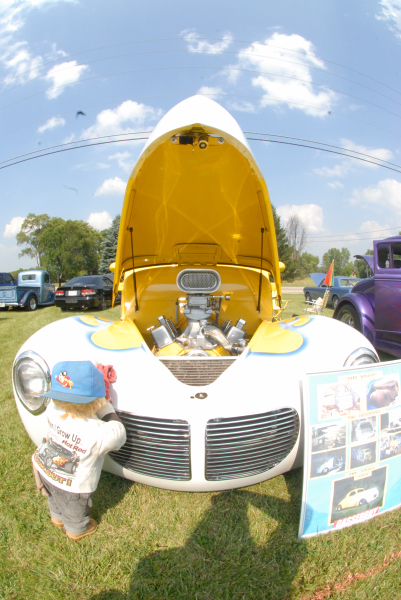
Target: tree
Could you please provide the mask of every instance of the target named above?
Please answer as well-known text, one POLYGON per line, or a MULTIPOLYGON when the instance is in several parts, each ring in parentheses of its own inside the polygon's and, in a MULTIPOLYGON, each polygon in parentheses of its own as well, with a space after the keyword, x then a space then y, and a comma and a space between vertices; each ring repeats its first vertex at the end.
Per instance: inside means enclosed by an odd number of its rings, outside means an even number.
POLYGON ((282 273, 282 279, 291 281, 295 278, 296 264, 292 257, 292 249, 288 241, 286 230, 281 225, 281 221, 276 211, 275 207, 272 205, 273 216, 276 235, 278 252, 279 260, 284 263, 286 268, 282 273))
POLYGON ((303 222, 297 214, 292 214, 287 223, 286 228, 286 232, 289 244, 292 248, 292 258, 295 260, 299 260, 307 244, 308 240, 308 228, 303 222))
POLYGON ((99 273, 104 274, 110 273, 110 266, 116 259, 117 246, 120 222, 120 215, 117 215, 114 219, 109 229, 102 233, 104 234, 103 241, 101 247, 101 258, 99 268, 99 273))
POLYGON ((40 239, 41 235, 48 225, 51 219, 47 214, 36 215, 33 213, 29 213, 22 223, 21 229, 16 238, 18 245, 26 245, 19 254, 19 257, 28 256, 35 259, 38 267, 42 267, 42 254, 40 248, 40 239))
POLYGON ((60 282, 60 278, 67 279, 81 275, 96 274, 98 270, 100 257, 100 249, 102 238, 101 233, 92 228, 89 224, 82 221, 65 220, 56 217, 51 219, 40 235, 40 250, 43 264, 50 274, 60 282))
POLYGON ((306 277, 310 273, 319 272, 319 256, 315 256, 309 253, 305 252, 300 256, 299 263, 299 274, 298 276, 302 278, 306 277))
POLYGON ((340 250, 336 248, 331 248, 323 255, 322 262, 322 268, 324 272, 327 272, 333 260, 334 260, 334 273, 337 275, 343 275, 350 276, 354 268, 354 264, 350 261, 351 255, 349 249, 343 248, 340 250))

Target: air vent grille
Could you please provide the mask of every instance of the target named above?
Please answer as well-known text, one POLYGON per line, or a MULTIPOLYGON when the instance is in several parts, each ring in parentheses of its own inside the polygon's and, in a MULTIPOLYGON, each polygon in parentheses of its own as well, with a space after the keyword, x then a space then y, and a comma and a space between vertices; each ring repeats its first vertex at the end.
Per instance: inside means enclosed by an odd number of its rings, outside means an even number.
POLYGON ((178 380, 183 383, 192 386, 204 386, 212 383, 229 367, 238 359, 234 358, 216 358, 212 359, 204 358, 181 358, 177 359, 159 359, 165 365, 178 380))
POLYGON ((110 453, 111 457, 121 466, 134 472, 152 477, 171 480, 191 480, 190 455, 190 428, 188 422, 183 420, 158 419, 135 415, 120 411, 116 411, 125 426, 127 434, 127 440, 125 444, 119 451, 110 453))
POLYGON ((299 432, 299 420, 298 413, 293 408, 284 408, 264 413, 239 417, 215 419, 209 420, 206 427, 206 469, 205 478, 210 481, 215 481, 240 478, 256 475, 270 470, 286 458, 293 448, 297 440, 299 432))

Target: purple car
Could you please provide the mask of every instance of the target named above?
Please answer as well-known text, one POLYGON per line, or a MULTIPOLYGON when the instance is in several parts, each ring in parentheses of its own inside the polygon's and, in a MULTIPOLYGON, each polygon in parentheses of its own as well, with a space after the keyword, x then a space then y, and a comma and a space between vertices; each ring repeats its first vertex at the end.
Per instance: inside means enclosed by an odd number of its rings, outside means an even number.
POLYGON ((368 340, 378 349, 397 357, 401 357, 401 236, 397 236, 373 242, 374 250, 373 256, 355 256, 366 261, 373 273, 372 277, 361 281, 354 286, 351 292, 340 299, 333 316, 334 318, 343 322, 363 333, 368 340))

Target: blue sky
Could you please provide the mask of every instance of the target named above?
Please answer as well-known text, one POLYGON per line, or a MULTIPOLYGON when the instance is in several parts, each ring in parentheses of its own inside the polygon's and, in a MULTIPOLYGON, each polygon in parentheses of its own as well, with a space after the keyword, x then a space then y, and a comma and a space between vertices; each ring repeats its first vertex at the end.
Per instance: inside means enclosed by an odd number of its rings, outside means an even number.
POLYGON ((180 101, 197 93, 209 95, 233 114, 248 137, 268 139, 287 143, 249 142, 267 182, 272 202, 285 224, 290 214, 298 214, 307 226, 309 243, 305 250, 320 257, 329 247, 348 247, 352 254, 363 253, 378 239, 401 232, 401 0, 288 0, 210 1, 130 2, 126 0, 0 0, 0 168, 1 196, 0 231, 0 271, 32 266, 26 258, 19 260, 15 236, 25 216, 31 212, 87 221, 102 231, 121 210, 126 181, 144 142, 120 141, 130 132, 150 132, 163 114, 180 101), (54 153, 50 152, 88 144, 75 142, 103 136, 118 136, 96 140, 110 143, 54 153))

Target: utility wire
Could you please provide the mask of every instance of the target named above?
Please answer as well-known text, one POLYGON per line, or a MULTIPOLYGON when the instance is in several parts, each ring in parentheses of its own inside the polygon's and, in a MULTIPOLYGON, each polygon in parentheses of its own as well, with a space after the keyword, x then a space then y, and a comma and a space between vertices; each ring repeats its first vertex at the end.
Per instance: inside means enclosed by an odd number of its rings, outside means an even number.
MULTIPOLYGON (((85 139, 66 143, 23 154, 0 162, 1 169, 41 157, 59 153, 64 151, 91 147, 92 146, 131 141, 139 141, 148 139, 149 137, 130 138, 111 140, 102 142, 94 141, 107 138, 120 136, 139 135, 150 133, 151 132, 130 132, 128 133, 118 134, 85 139), (72 144, 83 144, 79 146, 72 144), (62 148, 57 151, 56 148, 62 148)), ((316 144, 327 145, 320 142, 311 142, 308 144, 302 144, 294 142, 259 138, 247 137, 249 141, 259 141, 267 143, 274 143, 312 149, 343 156, 385 168, 396 172, 401 173, 401 166, 393 164, 396 168, 382 164, 387 161, 375 162, 378 160, 382 160, 366 154, 362 155, 374 159, 372 160, 351 154, 347 154, 347 152, 355 152, 346 148, 336 147, 345 151, 343 152, 311 145, 316 144)), ((299 138, 288 138, 288 136, 281 136, 290 139, 299 140, 299 138)), ((278 135, 276 134, 258 134, 261 135, 278 135)))
MULTIPOLYGON (((348 115, 343 114, 332 110, 331 114, 355 121, 364 125, 375 128, 397 137, 401 137, 394 129, 391 131, 367 121, 348 115)), ((182 93, 180 94, 158 94, 139 96, 135 96, 135 100, 139 100, 170 97, 181 97, 186 94, 182 93)), ((105 107, 103 106, 123 101, 120 99, 115 99, 104 102, 87 105, 81 105, 82 110, 99 106, 105 107)), ((315 108, 314 106, 303 103, 299 103, 277 98, 271 98, 272 101, 280 102, 285 104, 310 108, 315 108)), ((38 123, 42 123, 44 119, 41 119, 11 130, 1 133, 0 138, 30 126, 38 123)), ((254 96, 235 94, 225 94, 220 95, 225 98, 238 98, 256 100, 260 100, 260 97, 254 96)), ((72 113, 76 114, 76 109, 72 110, 66 111, 57 114, 57 116, 61 116, 72 113)), ((201 93, 202 96, 214 96, 214 94, 201 93)), ((328 112, 324 109, 321 109, 325 115, 328 112)), ((260 134, 263 135, 270 135, 268 134, 260 134)))
MULTIPOLYGON (((204 70, 227 71, 235 71, 249 73, 254 73, 260 75, 273 75, 276 77, 297 81, 310 85, 310 80, 299 78, 292 76, 256 70, 233 67, 190 66, 186 66, 159 67, 132 69, 103 74, 81 79, 74 83, 84 83, 106 77, 112 77, 120 75, 125 75, 133 73, 159 71, 190 70, 204 70)), ((321 84, 314 83, 314 87, 319 87, 336 92, 344 96, 350 97, 371 105, 400 119, 401 115, 398 114, 375 103, 355 95, 321 84)), ((20 99, 6 105, 0 107, 1 110, 11 107, 19 103, 33 98, 37 96, 42 95, 50 91, 66 87, 72 83, 68 83, 61 85, 52 87, 45 90, 20 99)))
MULTIPOLYGON (((41 66, 48 66, 70 58, 96 51, 124 46, 137 44, 170 41, 183 41, 187 43, 195 43, 198 41, 212 40, 213 41, 227 41, 223 38, 201 37, 191 40, 184 37, 172 37, 170 38, 154 38, 124 42, 118 44, 108 45, 85 50, 64 56, 55 60, 46 62, 41 66)), ((265 48, 275 48, 296 54, 300 54, 302 57, 307 56, 329 63, 366 78, 400 95, 401 92, 382 82, 381 81, 352 68, 328 59, 303 51, 276 45, 257 42, 253 42, 248 40, 239 40, 233 39, 229 42, 262 46, 265 48)), ((9 81, 15 80, 19 77, 26 75, 37 69, 33 68, 20 73, 18 76, 2 81, 3 84, 9 81)), ((187 52, 192 53, 188 49, 187 52)), ((241 54, 240 50, 237 54, 241 54)))
MULTIPOLYGON (((224 51, 219 52, 219 56, 224 55, 235 55, 241 58, 243 57, 258 58, 291 64, 299 66, 324 73, 351 83, 368 90, 392 102, 401 106, 400 102, 372 88, 354 80, 332 72, 325 69, 300 62, 292 61, 285 58, 281 58, 272 56, 260 55, 252 53, 228 51, 224 51)), ((130 57, 157 54, 168 54, 166 53, 188 54, 188 50, 184 49, 169 49, 167 50, 153 50, 138 52, 109 56, 91 60, 86 62, 85 66, 104 61, 130 57)), ((27 81, 5 89, 0 94, 0 96, 4 94, 38 80, 46 78, 48 73, 31 78, 27 81)), ((76 69, 77 65, 71 65, 57 70, 58 73, 67 70, 76 69)), ((203 54, 215 56, 217 55, 211 51, 206 51, 203 54)), ((279 74, 270 74, 274 76, 282 76, 279 74)), ((235 68, 233 67, 224 67, 227 68, 235 68)))
POLYGON ((310 145, 278 140, 268 140, 260 138, 253 138, 249 137, 245 139, 256 141, 260 141, 268 143, 274 143, 294 146, 301 147, 318 150, 329 153, 344 156, 382 167, 389 170, 401 173, 401 167, 397 168, 394 168, 381 163, 379 163, 374 160, 368 160, 364 158, 342 152, 331 150, 310 145))
POLYGON ((289 136, 285 136, 277 134, 273 134, 256 132, 252 132, 244 131, 244 134, 259 135, 277 137, 305 142, 316 144, 338 149, 344 150, 348 152, 352 152, 359 155, 378 160, 383 163, 397 167, 401 169, 401 166, 397 164, 389 162, 374 156, 354 150, 345 148, 343 147, 316 141, 300 138, 296 138, 289 136))
POLYGON ((324 241, 325 239, 334 238, 338 238, 338 236, 355 236, 382 232, 385 231, 390 231, 394 229, 396 229, 401 230, 401 226, 394 226, 394 227, 383 229, 373 230, 369 232, 360 232, 350 233, 338 234, 327 236, 310 236, 310 235, 307 237, 313 241, 324 241))

